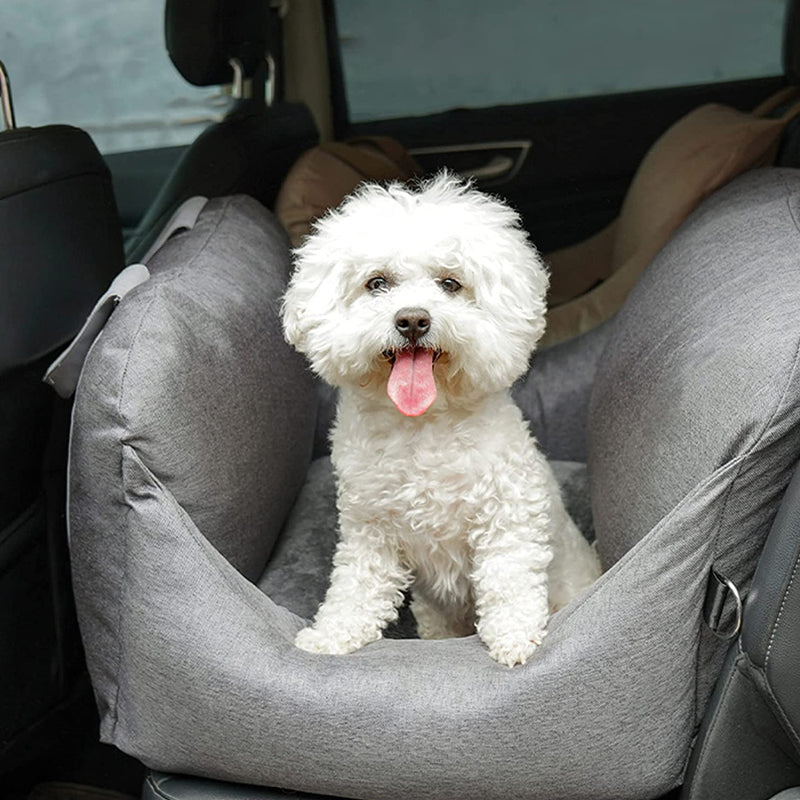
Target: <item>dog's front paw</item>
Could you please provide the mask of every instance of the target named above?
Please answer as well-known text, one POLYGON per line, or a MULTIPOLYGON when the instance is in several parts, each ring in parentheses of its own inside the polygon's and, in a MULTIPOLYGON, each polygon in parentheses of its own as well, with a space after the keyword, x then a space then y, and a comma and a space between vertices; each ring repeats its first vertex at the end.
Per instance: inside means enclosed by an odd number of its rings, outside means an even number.
POLYGON ((525 664, 533 654, 544 638, 547 631, 543 630, 529 638, 518 635, 508 634, 497 637, 489 646, 489 654, 497 662, 508 667, 513 667, 518 664, 525 664))
POLYGON ((295 646, 310 653, 340 655, 350 653, 360 648, 361 644, 349 637, 337 636, 326 631, 311 627, 306 627, 297 634, 294 641, 295 646))

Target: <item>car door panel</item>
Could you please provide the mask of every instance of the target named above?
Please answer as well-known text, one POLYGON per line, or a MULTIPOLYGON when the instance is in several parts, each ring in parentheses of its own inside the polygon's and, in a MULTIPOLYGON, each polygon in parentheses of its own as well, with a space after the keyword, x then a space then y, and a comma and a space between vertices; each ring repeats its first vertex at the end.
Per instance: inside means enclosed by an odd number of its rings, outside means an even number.
POLYGON ((532 143, 530 139, 523 140, 478 142, 450 145, 416 148, 410 151, 426 173, 431 173, 445 167, 457 172, 461 177, 472 179, 485 188, 506 184, 516 176, 528 155, 532 143))
POLYGON ((630 181, 647 150, 670 125, 697 106, 716 101, 748 111, 780 88, 781 77, 724 83, 480 109, 457 109, 433 115, 350 124, 346 136, 391 135, 413 152, 427 174, 445 167, 461 173, 503 166, 503 172, 477 175, 477 185, 506 197, 518 210, 538 246, 545 252, 582 240, 609 223, 618 212, 630 181))

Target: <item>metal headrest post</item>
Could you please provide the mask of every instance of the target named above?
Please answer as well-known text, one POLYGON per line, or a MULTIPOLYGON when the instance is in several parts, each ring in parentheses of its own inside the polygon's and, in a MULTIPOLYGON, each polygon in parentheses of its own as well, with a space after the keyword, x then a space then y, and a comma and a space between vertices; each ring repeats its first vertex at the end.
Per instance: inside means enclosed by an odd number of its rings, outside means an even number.
POLYGON ((231 86, 231 96, 238 101, 242 99, 259 100, 263 99, 267 107, 273 106, 277 87, 277 71, 276 62, 272 54, 267 53, 251 77, 246 77, 241 59, 233 57, 228 60, 233 72, 233 78, 231 86))
POLYGON ((231 89, 232 98, 239 100, 245 98, 245 87, 244 68, 240 59, 236 58, 230 58, 229 63, 233 71, 233 79, 231 89))
POLYGON ((266 56, 267 72, 265 101, 267 106, 269 107, 273 105, 275 99, 277 74, 276 64, 275 60, 271 54, 267 52, 266 56))
POLYGON ((2 61, 0 61, 0 105, 2 109, 3 122, 6 130, 11 130, 16 128, 10 85, 6 69, 2 61))

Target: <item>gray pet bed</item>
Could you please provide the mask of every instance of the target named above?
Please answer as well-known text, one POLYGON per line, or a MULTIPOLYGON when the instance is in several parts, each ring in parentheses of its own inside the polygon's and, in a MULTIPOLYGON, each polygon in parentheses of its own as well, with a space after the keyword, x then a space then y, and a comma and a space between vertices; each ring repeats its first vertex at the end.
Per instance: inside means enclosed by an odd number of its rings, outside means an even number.
MULTIPOLYGON (((537 355, 532 372, 514 391, 551 457, 588 463, 592 514, 588 514, 585 464, 557 468, 584 528, 593 521, 606 572, 588 592, 552 619, 548 638, 527 665, 509 670, 491 660, 477 637, 439 641, 388 637, 349 656, 315 656, 294 648, 292 640, 323 595, 335 533, 334 486, 323 442, 314 442, 317 415, 330 416, 304 363, 282 341, 277 311, 289 268, 287 245, 272 216, 242 196, 208 202, 193 230, 173 236, 151 261, 152 278, 123 299, 89 353, 76 396, 71 457, 70 524, 76 595, 89 664, 102 718, 102 738, 157 769, 357 798, 644 798, 664 793, 680 781, 694 733, 727 647, 703 625, 702 608, 711 565, 745 588, 800 446, 796 360, 800 335, 800 243, 795 222, 800 202, 800 177, 792 170, 767 170, 747 175, 705 203, 658 256, 615 321, 596 332, 537 355)), ((414 634, 409 624, 394 635, 414 634)))

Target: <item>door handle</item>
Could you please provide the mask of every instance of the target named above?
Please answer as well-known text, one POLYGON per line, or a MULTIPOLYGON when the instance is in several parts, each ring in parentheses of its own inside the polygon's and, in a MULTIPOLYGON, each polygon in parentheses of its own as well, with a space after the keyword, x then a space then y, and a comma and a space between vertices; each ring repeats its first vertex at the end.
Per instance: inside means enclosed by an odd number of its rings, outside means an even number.
POLYGON ((467 179, 484 180, 496 179, 502 177, 514 167, 515 161, 511 157, 503 155, 495 155, 484 165, 459 171, 459 173, 462 177, 467 179))
POLYGON ((16 126, 12 100, 10 86, 8 76, 4 64, 0 60, 0 106, 5 130, 14 130, 16 126))
POLYGON ((495 141, 433 146, 411 149, 410 154, 418 159, 424 171, 431 173, 446 167, 464 178, 491 185, 508 182, 516 176, 527 157, 532 144, 530 140, 503 140, 495 141))

